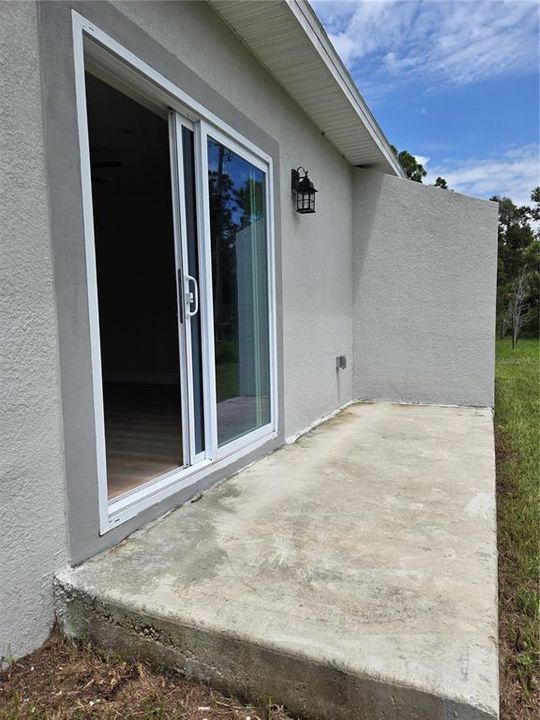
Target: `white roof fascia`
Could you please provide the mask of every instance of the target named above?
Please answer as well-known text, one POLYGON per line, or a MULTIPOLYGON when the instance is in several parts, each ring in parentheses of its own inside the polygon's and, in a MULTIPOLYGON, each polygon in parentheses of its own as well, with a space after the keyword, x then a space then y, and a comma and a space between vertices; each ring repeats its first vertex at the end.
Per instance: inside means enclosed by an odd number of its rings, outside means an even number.
POLYGON ((304 0, 287 0, 287 3, 309 38, 318 51, 321 58, 335 78, 341 89, 355 109, 364 125, 368 130, 381 151, 398 176, 406 178, 406 176, 387 139, 361 95, 357 87, 326 33, 312 7, 304 0))
POLYGON ((376 121, 307 0, 207 0, 221 18, 288 94, 307 114, 327 138, 352 165, 363 167, 374 167, 380 171, 401 177, 405 175, 383 132, 376 121), (303 79, 299 63, 306 63, 308 76, 303 79))

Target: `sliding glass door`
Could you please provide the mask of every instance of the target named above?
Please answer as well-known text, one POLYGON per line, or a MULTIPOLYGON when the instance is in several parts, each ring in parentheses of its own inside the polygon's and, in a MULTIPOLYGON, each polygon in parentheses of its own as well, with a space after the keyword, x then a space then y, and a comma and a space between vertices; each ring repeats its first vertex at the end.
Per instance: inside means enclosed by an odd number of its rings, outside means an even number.
POLYGON ((268 267, 267 213, 266 200, 266 175, 262 170, 213 137, 208 135, 207 144, 211 255, 212 263, 214 350, 218 445, 222 446, 270 423, 270 364, 269 341, 268 267))
POLYGON ((239 454, 274 431, 272 364, 272 276, 269 222, 269 163, 203 120, 191 119, 141 95, 97 65, 86 71, 85 91, 89 168, 91 178, 92 240, 88 247, 94 313, 94 357, 100 361, 94 375, 101 497, 115 519, 138 503, 148 504, 167 488, 178 488, 196 472, 239 454))

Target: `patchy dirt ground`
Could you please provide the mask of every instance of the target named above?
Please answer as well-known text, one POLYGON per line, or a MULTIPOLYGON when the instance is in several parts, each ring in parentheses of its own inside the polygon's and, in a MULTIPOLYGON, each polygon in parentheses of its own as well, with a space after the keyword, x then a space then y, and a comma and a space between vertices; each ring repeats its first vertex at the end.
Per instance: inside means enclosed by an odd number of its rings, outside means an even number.
POLYGON ((0 673, 0 720, 118 720, 293 720, 282 708, 272 704, 271 698, 263 707, 246 706, 234 698, 229 698, 201 684, 190 683, 174 676, 162 674, 135 660, 128 661, 106 656, 88 647, 74 647, 57 634, 53 634, 50 640, 40 649, 0 673))

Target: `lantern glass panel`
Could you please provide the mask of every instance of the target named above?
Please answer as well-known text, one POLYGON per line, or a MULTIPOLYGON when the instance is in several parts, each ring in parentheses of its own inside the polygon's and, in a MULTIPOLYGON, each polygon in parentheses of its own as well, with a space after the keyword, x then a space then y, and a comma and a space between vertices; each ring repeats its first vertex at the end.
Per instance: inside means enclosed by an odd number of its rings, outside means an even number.
POLYGON ((292 171, 292 186, 296 196, 296 211, 302 214, 315 213, 315 194, 317 191, 312 182, 307 176, 307 172, 302 176, 298 175, 301 169, 292 171))

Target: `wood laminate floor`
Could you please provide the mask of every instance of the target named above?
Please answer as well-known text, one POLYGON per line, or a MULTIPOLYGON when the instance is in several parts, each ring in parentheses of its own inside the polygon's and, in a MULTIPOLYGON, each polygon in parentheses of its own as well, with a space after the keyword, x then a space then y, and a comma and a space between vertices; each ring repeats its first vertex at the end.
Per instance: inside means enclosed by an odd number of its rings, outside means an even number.
POLYGON ((182 434, 179 386, 126 383, 105 383, 104 390, 106 449, 109 498, 114 498, 132 489, 182 465, 182 434))

